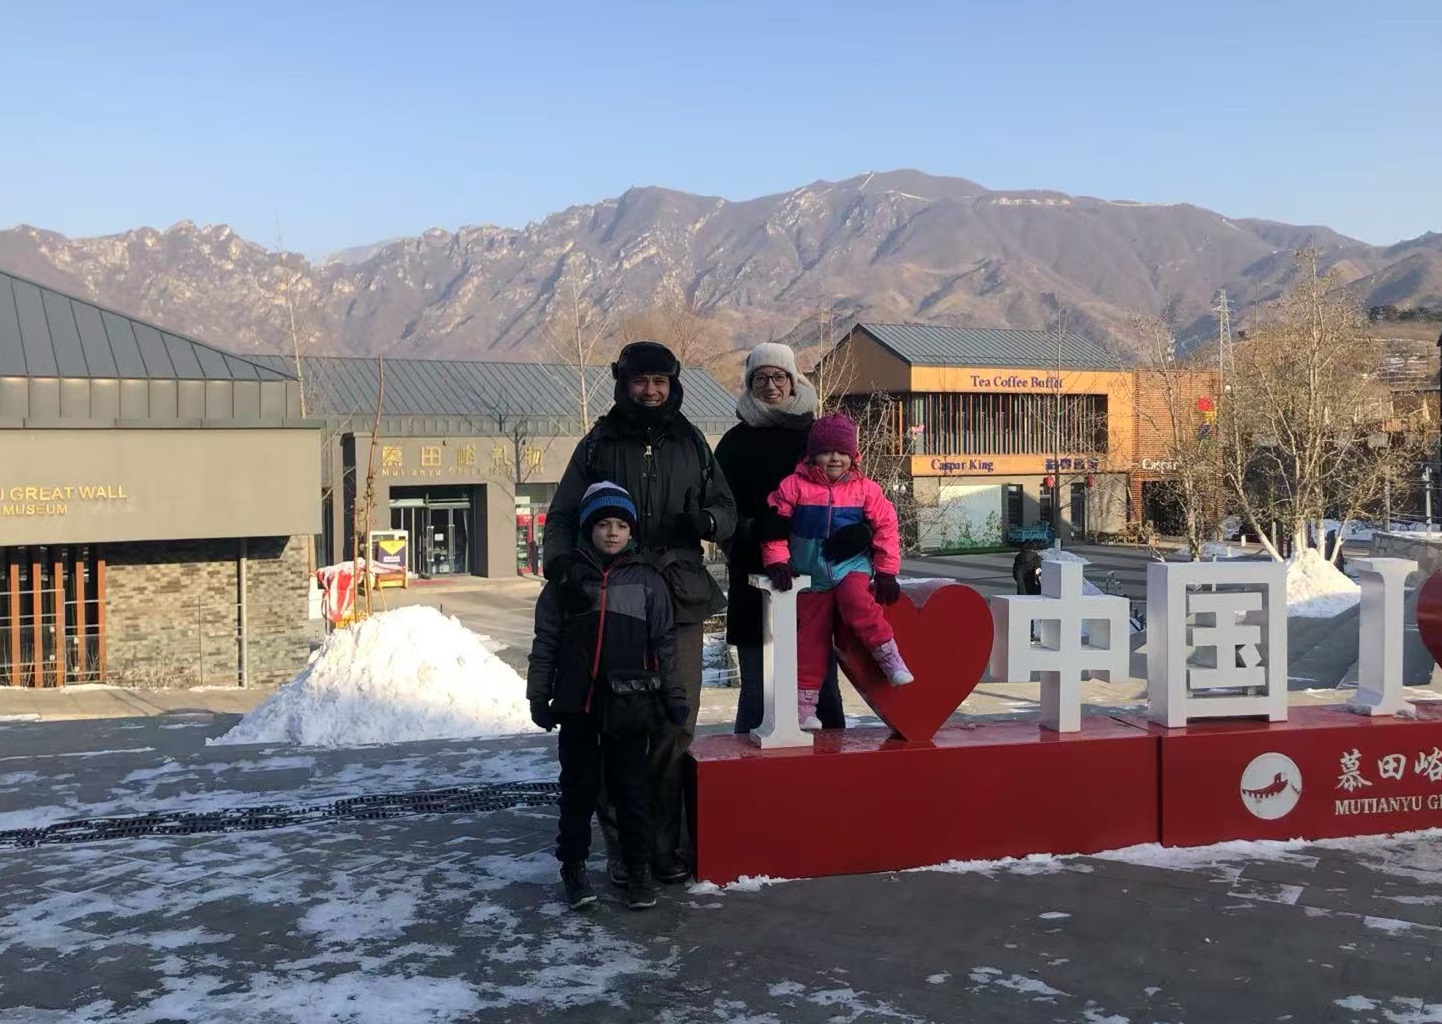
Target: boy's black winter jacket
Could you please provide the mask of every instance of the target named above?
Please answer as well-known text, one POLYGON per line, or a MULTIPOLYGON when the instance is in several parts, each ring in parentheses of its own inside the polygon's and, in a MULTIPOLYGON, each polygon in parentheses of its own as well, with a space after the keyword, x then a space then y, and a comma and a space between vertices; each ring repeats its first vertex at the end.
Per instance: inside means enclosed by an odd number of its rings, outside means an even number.
POLYGON ((653 670, 661 676, 665 703, 673 708, 686 705, 686 693, 676 673, 674 624, 671 595, 657 571, 623 553, 603 569, 587 548, 581 548, 567 584, 546 583, 535 609, 535 636, 530 655, 527 682, 527 701, 551 701, 551 711, 562 714, 587 712, 595 709, 595 685, 611 670, 653 670))

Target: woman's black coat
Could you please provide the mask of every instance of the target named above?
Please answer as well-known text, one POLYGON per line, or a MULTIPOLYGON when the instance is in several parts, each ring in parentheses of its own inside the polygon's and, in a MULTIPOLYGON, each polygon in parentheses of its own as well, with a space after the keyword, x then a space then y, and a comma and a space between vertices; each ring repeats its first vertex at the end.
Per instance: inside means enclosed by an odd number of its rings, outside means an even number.
POLYGON ((753 529, 755 519, 767 509, 766 499, 786 476, 792 473, 805 454, 808 418, 795 427, 757 427, 741 422, 732 427, 716 445, 715 456, 734 497, 738 524, 728 550, 729 595, 727 617, 727 642, 739 646, 756 646, 762 643, 763 593, 747 583, 748 575, 761 572, 760 542, 753 529))

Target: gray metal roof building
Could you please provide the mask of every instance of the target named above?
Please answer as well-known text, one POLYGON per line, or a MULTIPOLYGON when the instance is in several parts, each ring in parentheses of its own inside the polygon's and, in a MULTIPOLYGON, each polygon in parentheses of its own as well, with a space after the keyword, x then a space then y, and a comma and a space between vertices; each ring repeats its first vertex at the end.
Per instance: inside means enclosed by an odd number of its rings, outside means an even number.
POLYGON ((862 331, 911 365, 934 366, 991 366, 1015 368, 1048 368, 1108 370, 1120 368, 1121 360, 1103 347, 1083 336, 1068 332, 1062 334, 1059 347, 1057 333, 1033 330, 953 327, 913 324, 858 323, 852 331, 862 331))
MULTIPOLYGON (((420 421, 405 433, 436 433, 444 421, 462 420, 495 428, 500 420, 526 419, 540 433, 549 425, 559 433, 579 434, 578 377, 574 368, 561 364, 389 358, 385 360, 385 392, 381 415, 386 427, 399 428, 399 421, 420 421)), ((302 357, 299 371, 308 401, 307 415, 320 418, 356 420, 375 416, 380 379, 377 359, 349 357, 302 357)), ((693 368, 682 371, 686 416, 706 433, 722 432, 734 423, 736 397, 707 371, 693 368)), ((614 385, 608 365, 587 368, 589 413, 594 418, 610 408, 614 385)), ((295 361, 282 356, 261 355, 249 357, 264 366, 295 374, 295 361)))
MULTIPOLYGON (((273 423, 298 418, 303 386, 307 418, 350 421, 374 416, 380 381, 374 358, 304 357, 298 382, 293 359, 278 355, 238 355, 0 270, 0 424, 50 426, 185 425, 203 423, 273 423)), ((575 371, 560 365, 398 358, 386 360, 384 427, 399 433, 422 433, 473 428, 479 421, 524 418, 536 429, 580 434, 575 371)), ((704 431, 720 433, 735 421, 735 397, 704 369, 683 370, 686 414, 704 431)), ((587 370, 593 418, 610 407, 613 384, 607 365, 587 370)))
POLYGON ((291 374, 162 329, 150 323, 102 308, 0 270, 0 376, 124 379, 206 380, 288 380, 291 374))
POLYGON ((300 390, 291 374, 62 293, 10 273, 0 272, 0 426, 62 427, 261 426, 294 423, 298 415, 300 390))

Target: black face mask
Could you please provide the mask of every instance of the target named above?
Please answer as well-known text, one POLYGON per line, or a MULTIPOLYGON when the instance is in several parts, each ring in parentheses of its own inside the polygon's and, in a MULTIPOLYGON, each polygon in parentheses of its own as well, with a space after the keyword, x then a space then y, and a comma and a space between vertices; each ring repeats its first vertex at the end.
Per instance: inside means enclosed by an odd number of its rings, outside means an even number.
POLYGON ((667 425, 676 417, 684 397, 684 391, 678 377, 672 375, 667 401, 660 406, 650 407, 640 405, 630 397, 626 380, 617 380, 614 389, 615 406, 613 411, 627 424, 640 429, 653 429, 667 425))

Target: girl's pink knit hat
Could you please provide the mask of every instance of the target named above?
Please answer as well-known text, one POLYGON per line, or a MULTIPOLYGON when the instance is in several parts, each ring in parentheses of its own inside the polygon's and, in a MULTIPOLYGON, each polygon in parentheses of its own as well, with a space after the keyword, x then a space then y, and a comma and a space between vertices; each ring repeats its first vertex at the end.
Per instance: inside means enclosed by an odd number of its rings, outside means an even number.
POLYGON ((824 452, 842 452, 853 458, 859 457, 858 442, 858 430, 856 424, 843 413, 834 413, 815 420, 809 430, 807 442, 807 454, 812 456, 824 452))

